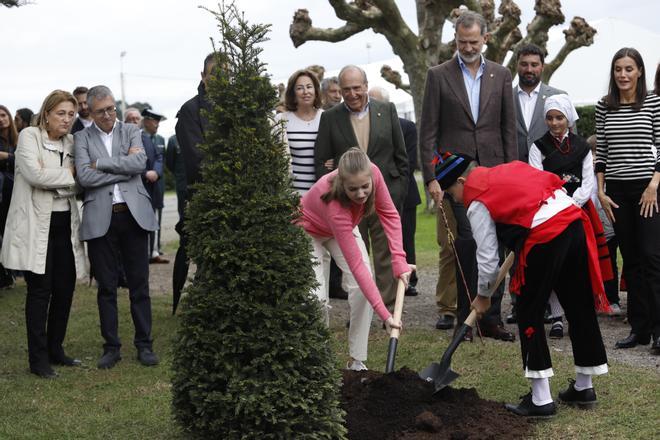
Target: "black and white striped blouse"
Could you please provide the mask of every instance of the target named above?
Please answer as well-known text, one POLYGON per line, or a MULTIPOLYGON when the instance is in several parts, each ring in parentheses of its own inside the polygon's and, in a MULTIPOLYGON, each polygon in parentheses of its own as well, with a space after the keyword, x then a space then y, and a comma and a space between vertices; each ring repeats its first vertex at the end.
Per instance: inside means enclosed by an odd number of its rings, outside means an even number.
POLYGON ((286 119, 286 135, 291 157, 292 170, 294 177, 293 187, 302 195, 308 191, 316 181, 314 161, 314 147, 318 131, 321 114, 323 110, 319 109, 314 119, 306 121, 299 118, 292 112, 285 112, 279 115, 277 119, 286 119))
POLYGON ((645 180, 650 179, 655 171, 660 171, 660 162, 658 158, 656 147, 660 144, 660 97, 650 92, 640 110, 635 111, 630 104, 621 104, 619 110, 608 110, 605 104, 601 101, 596 106, 595 115, 597 143, 595 172, 604 172, 607 180, 645 180))

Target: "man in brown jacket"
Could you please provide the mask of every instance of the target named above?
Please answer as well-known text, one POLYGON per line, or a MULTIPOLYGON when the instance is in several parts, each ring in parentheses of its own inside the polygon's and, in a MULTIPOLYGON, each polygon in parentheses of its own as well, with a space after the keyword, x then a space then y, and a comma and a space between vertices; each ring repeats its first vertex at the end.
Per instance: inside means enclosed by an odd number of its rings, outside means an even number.
MULTIPOLYGON (((517 159, 517 149, 511 75, 507 69, 496 63, 484 59, 481 53, 488 36, 484 17, 471 11, 465 11, 455 22, 455 37, 458 53, 451 59, 428 70, 420 128, 420 148, 424 181, 437 206, 443 204, 453 230, 460 262, 472 294, 477 291, 476 248, 464 206, 442 198, 442 193, 434 175, 434 168, 431 162, 436 151, 459 153, 474 157, 480 165, 491 167, 517 159)), ((436 328, 452 329, 456 313, 459 323, 464 320, 469 310, 469 305, 460 274, 457 282, 453 253, 448 244, 448 235, 442 216, 438 213, 437 234, 440 251, 440 271, 436 296, 440 315, 436 328)), ((501 290, 493 296, 492 306, 479 324, 483 335, 504 340, 514 340, 514 335, 503 328, 500 315, 501 290)))

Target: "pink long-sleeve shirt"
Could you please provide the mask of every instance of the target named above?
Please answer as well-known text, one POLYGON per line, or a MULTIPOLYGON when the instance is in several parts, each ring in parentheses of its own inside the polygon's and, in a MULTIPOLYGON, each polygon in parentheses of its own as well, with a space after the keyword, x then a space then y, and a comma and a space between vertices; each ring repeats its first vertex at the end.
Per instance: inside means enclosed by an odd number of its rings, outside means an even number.
MULTIPOLYGON (((339 201, 333 200, 326 204, 320 197, 330 191, 332 181, 337 174, 337 169, 319 179, 302 198, 301 202, 302 216, 299 223, 309 235, 319 238, 335 238, 345 258, 350 269, 364 295, 382 320, 387 320, 391 315, 385 306, 379 293, 377 285, 363 261, 361 252, 352 231, 362 219, 364 215, 364 206, 351 202, 350 207, 343 206, 339 201)), ((406 255, 403 250, 401 224, 399 215, 393 203, 381 172, 376 165, 372 164, 372 177, 375 200, 375 209, 388 239, 388 243, 392 258, 393 275, 396 279, 403 273, 409 271, 409 266, 406 261, 406 255)))

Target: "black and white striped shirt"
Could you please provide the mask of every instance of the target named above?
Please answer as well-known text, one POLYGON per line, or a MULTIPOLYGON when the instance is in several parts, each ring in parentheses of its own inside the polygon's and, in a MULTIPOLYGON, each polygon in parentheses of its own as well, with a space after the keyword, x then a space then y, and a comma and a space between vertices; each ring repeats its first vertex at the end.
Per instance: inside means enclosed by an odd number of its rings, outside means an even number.
POLYGON ((285 112, 277 115, 276 119, 281 119, 286 120, 286 135, 291 157, 292 170, 294 177, 293 187, 302 195, 308 191, 316 181, 314 161, 314 148, 315 142, 318 132, 320 117, 323 110, 319 109, 314 119, 309 121, 306 121, 299 118, 292 112, 285 112))
POLYGON ((604 172, 607 180, 649 180, 653 175, 654 171, 660 171, 660 162, 658 158, 656 147, 660 144, 660 97, 649 92, 643 105, 639 111, 633 110, 631 104, 621 104, 619 110, 608 110, 605 104, 601 101, 596 106, 595 113, 596 133, 597 137, 596 172, 604 172))

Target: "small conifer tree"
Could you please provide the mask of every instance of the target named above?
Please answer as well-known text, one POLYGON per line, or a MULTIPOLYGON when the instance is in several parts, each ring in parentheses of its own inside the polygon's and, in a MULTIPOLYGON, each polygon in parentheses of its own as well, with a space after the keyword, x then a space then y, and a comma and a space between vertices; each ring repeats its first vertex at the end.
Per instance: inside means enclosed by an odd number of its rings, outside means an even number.
POLYGON ((315 282, 310 257, 310 245, 301 228, 292 223, 297 214, 299 198, 291 188, 284 146, 272 130, 272 110, 278 100, 258 56, 261 50, 257 45, 265 41, 269 26, 248 24, 235 7, 222 4, 215 14, 221 35, 214 74, 207 91, 213 110, 207 115, 210 122, 204 145, 199 146, 204 154, 202 170, 203 182, 197 185, 187 211, 188 253, 198 268, 182 304, 181 325, 175 342, 173 368, 173 409, 175 418, 187 432, 197 437, 223 439, 327 439, 344 438, 343 414, 338 401, 339 378, 329 340, 329 333, 322 321, 319 303, 310 293, 315 282))

